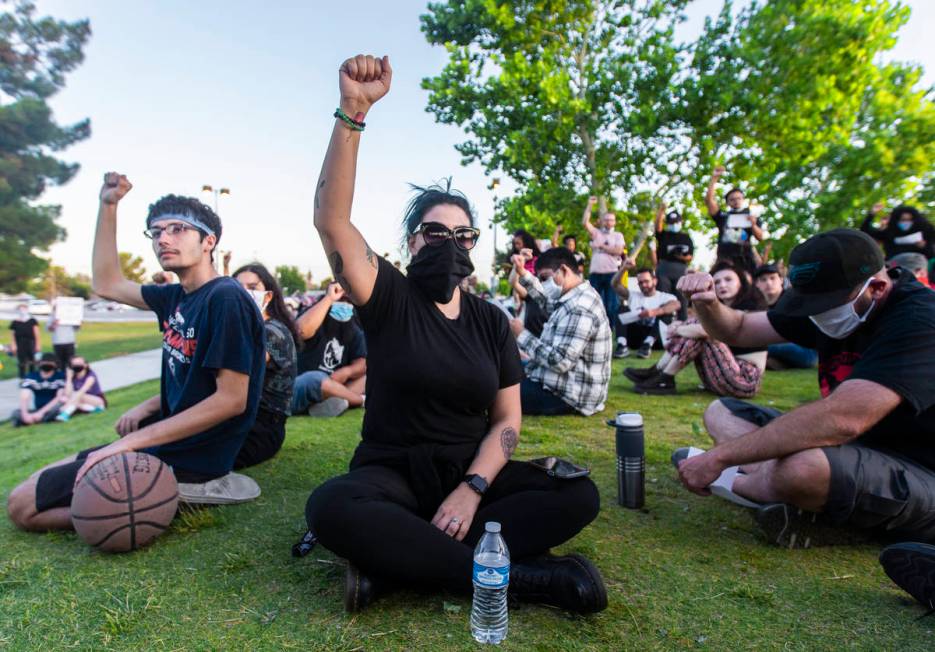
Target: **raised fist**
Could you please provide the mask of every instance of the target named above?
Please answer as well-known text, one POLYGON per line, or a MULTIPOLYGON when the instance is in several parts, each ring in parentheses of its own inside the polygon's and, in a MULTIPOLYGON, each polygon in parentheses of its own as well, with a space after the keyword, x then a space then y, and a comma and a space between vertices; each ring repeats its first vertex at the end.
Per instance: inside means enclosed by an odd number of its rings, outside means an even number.
POLYGON ((126 176, 115 172, 109 172, 104 175, 104 181, 100 193, 100 199, 103 204, 115 205, 132 189, 132 185, 129 181, 126 176))
POLYGON ((232 251, 226 251, 223 255, 223 264, 225 265, 229 265, 231 261, 232 257, 232 251))
POLYGON ((341 285, 337 283, 331 283, 327 289, 327 297, 333 302, 341 300, 345 296, 345 292, 341 285))
POLYGON ((883 211, 885 207, 884 203, 880 202, 878 202, 873 205, 872 210, 872 214, 877 214, 883 211))
POLYGON ((714 179, 718 179, 724 175, 725 171, 725 170, 724 166, 720 165, 719 165, 714 168, 713 175, 714 179))
POLYGON ((525 269, 526 259, 522 254, 513 254, 510 259, 515 269, 519 271, 525 269))
POLYGON ((705 273, 692 273, 684 276, 677 282, 677 288, 688 299, 696 303, 715 303, 717 299, 714 289, 713 277, 709 274, 705 273))
POLYGON ((556 233, 557 233, 561 234, 563 231, 563 227, 561 224, 557 224, 555 228, 556 233))
POLYGON ((598 202, 598 198, 595 196, 590 196, 588 200, 588 205, 591 207, 595 206, 598 202))
POLYGON ((366 114, 370 107, 388 92, 391 84, 392 72, 388 56, 381 59, 368 55, 358 55, 344 61, 339 70, 339 86, 341 98, 341 108, 353 118, 359 113, 366 114))

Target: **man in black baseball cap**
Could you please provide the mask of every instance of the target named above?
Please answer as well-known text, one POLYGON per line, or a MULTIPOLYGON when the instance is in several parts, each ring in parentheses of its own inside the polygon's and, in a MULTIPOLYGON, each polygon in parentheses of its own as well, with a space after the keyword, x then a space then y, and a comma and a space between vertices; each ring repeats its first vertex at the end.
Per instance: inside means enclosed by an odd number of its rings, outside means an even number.
POLYGON ((717 400, 707 408, 703 420, 716 445, 708 452, 679 461, 679 474, 686 487, 700 495, 727 468, 743 465, 732 488, 736 494, 760 504, 755 519, 773 543, 790 547, 807 547, 852 540, 855 530, 867 535, 882 532, 921 541, 935 540, 935 341, 935 296, 904 269, 886 271, 877 245, 867 235, 851 229, 838 229, 814 236, 794 249, 790 258, 790 288, 769 312, 737 313, 716 300, 710 276, 698 273, 684 278, 679 288, 690 297, 708 336, 734 346, 761 346, 787 341, 818 350, 821 399, 785 413, 732 399, 717 400))

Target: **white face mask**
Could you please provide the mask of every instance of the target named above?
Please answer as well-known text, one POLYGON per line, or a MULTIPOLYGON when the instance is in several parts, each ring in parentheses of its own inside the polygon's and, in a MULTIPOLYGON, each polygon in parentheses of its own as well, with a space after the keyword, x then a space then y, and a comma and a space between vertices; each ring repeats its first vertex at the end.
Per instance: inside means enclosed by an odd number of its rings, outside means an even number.
POLYGON ((541 281, 541 285, 544 293, 551 301, 557 300, 562 295, 562 287, 555 282, 551 277, 545 281, 541 281))
POLYGON ((679 222, 674 222, 676 223, 672 223, 668 226, 669 231, 676 233, 680 232, 682 228, 682 224, 679 222))
POLYGON ((853 333, 861 324, 865 322, 875 306, 875 299, 862 316, 858 315, 854 307, 873 279, 873 276, 867 281, 853 301, 829 310, 809 318, 823 334, 834 339, 844 339, 853 333))
POLYGON ((261 313, 263 313, 271 297, 271 291, 249 290, 248 291, 261 313))

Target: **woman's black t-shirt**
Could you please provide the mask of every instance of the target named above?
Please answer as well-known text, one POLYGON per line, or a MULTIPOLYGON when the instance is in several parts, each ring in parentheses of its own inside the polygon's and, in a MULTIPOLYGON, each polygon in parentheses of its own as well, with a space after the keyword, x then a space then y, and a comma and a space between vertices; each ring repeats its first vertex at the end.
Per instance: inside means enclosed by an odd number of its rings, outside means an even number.
POLYGON ((383 258, 379 258, 378 272, 371 298, 358 311, 367 341, 368 363, 366 386, 366 408, 362 431, 363 447, 369 445, 404 447, 422 444, 454 445, 479 444, 489 428, 488 413, 499 390, 520 383, 523 375, 518 349, 505 315, 493 305, 477 297, 461 291, 461 311, 458 319, 450 320, 403 274, 383 258))

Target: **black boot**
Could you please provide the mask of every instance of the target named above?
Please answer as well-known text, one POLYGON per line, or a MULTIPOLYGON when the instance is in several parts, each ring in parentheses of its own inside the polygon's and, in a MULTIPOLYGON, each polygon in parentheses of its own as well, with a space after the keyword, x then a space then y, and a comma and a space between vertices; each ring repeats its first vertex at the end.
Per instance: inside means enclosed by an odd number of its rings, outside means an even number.
POLYGON ((635 383, 638 383, 648 379, 660 372, 656 366, 651 366, 646 368, 642 368, 628 367, 624 369, 624 376, 635 383))
POLYGON ((639 394, 666 395, 676 394, 675 376, 660 372, 652 377, 637 383, 634 386, 634 391, 639 394))
POLYGON ((599 571, 589 560, 580 555, 555 556, 548 554, 534 559, 516 563, 511 568, 509 587, 509 592, 519 600, 550 605, 576 613, 584 614, 600 612, 607 607, 607 596, 603 581, 599 571))
POLYGON ((344 602, 345 610, 349 613, 355 613, 364 610, 373 601, 375 592, 373 583, 371 579, 364 574, 348 560, 345 581, 344 602))

